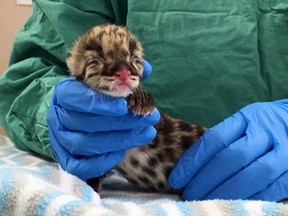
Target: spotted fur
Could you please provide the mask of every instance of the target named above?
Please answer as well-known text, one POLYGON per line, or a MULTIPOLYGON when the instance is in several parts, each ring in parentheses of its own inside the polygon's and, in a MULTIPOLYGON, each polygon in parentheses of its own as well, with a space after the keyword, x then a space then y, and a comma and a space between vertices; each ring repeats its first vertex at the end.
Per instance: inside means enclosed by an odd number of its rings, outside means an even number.
MULTIPOLYGON (((67 58, 67 62, 71 75, 77 79, 87 84, 93 89, 112 96, 119 97, 125 97, 132 112, 137 115, 145 115, 153 112, 155 106, 153 98, 141 87, 140 83, 143 73, 143 50, 141 45, 135 36, 124 27, 109 24, 95 27, 91 29, 77 40, 72 48, 70 53, 67 58)), ((167 180, 169 174, 175 163, 187 148, 188 148, 205 132, 206 128, 188 123, 164 114, 161 114, 160 122, 155 125, 157 132, 157 136, 152 142, 140 147, 132 148, 127 150, 125 158, 115 167, 127 180, 145 189, 162 192, 172 192, 167 180)), ((99 178, 94 178, 86 181, 97 191, 100 183, 99 178)))

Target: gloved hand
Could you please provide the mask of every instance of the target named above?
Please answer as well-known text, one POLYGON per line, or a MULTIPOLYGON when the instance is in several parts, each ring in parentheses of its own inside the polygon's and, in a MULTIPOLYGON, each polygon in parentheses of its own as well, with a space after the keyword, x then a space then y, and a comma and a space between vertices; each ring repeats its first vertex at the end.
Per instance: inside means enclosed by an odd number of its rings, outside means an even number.
POLYGON ((220 199, 250 199, 257 200, 278 201, 288 196, 288 99, 272 102, 255 103, 245 107, 227 119, 210 129, 194 144, 184 153, 173 169, 169 177, 169 183, 174 188, 184 188, 183 197, 187 200, 220 199))
MULTIPOLYGON (((160 115, 157 109, 151 114, 146 116, 135 116, 128 110, 125 98, 116 98, 92 91, 89 87, 77 81, 73 78, 68 78, 58 84, 55 88, 53 97, 47 115, 47 122, 49 130, 51 146, 56 157, 59 163, 63 169, 72 174, 77 176, 83 180, 87 180, 93 177, 101 176, 120 162, 125 155, 126 149, 146 144, 152 140, 156 135, 156 131, 153 125, 159 121, 160 115)), ((151 65, 145 61, 143 62, 144 70, 144 78, 148 77, 152 70, 151 65)))

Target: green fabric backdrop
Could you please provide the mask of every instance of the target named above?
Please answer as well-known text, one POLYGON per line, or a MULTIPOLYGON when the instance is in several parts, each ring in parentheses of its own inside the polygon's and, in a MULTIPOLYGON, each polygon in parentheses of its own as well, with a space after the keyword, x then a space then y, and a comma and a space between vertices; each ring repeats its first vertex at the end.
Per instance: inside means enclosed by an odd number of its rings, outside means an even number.
POLYGON ((257 101, 269 101, 288 97, 288 0, 210 0, 206 1, 196 0, 148 0, 144 1, 128 0, 128 8, 127 25, 141 40, 145 50, 146 58, 153 66, 153 75, 145 83, 146 88, 150 91, 155 98, 160 109, 166 112, 196 123, 203 124, 209 127, 215 124, 247 104, 257 101))

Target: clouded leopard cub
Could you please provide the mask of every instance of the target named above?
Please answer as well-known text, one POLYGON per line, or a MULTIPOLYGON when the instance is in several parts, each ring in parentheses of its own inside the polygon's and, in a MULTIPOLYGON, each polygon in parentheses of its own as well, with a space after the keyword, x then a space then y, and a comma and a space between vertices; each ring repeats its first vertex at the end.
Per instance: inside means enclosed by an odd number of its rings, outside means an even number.
MULTIPOLYGON (((92 89, 114 97, 125 97, 132 112, 138 115, 145 115, 151 113, 155 107, 153 99, 140 85, 143 72, 142 60, 143 52, 141 45, 134 35, 125 28, 110 24, 93 27, 77 40, 72 48, 70 53, 67 58, 67 64, 71 74, 78 80, 88 84, 92 89)), ((187 123, 181 120, 162 114, 160 122, 155 125, 157 132, 157 136, 152 142, 140 147, 132 148, 127 150, 126 155, 122 162, 115 167, 121 175, 131 182, 145 189, 163 192, 170 192, 171 190, 167 181, 168 176, 175 163, 185 150, 201 136, 206 130, 204 127, 187 123)), ((87 181, 97 192, 99 184, 101 178, 94 178, 87 181)))

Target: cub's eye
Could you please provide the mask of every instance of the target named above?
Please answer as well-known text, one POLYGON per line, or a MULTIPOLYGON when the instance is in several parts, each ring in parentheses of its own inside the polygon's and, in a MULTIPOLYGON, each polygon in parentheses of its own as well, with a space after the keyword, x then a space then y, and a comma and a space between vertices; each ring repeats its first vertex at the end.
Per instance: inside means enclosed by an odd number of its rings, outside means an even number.
POLYGON ((130 59, 130 63, 131 67, 133 70, 134 74, 136 74, 140 77, 142 77, 143 71, 143 65, 142 63, 143 59, 136 56, 132 56, 130 59))
POLYGON ((136 56, 132 56, 130 59, 130 62, 133 64, 142 64, 142 59, 140 59, 140 58, 136 56))
POLYGON ((99 57, 94 57, 92 58, 91 58, 87 61, 86 66, 92 66, 90 65, 98 66, 103 65, 105 62, 105 60, 99 57))

